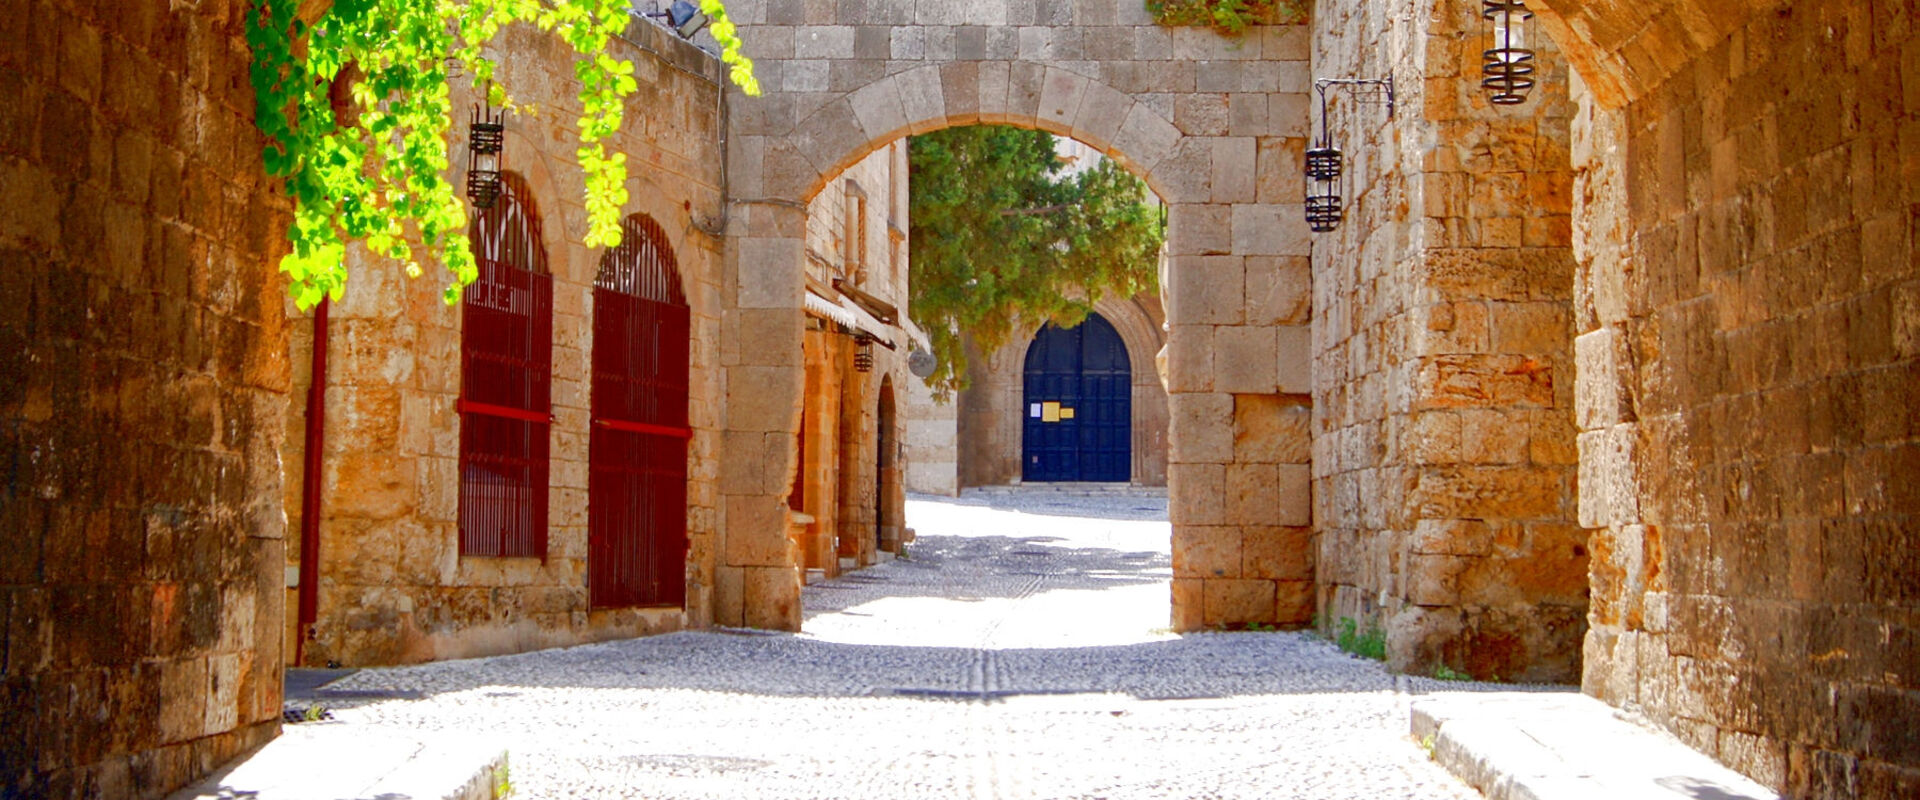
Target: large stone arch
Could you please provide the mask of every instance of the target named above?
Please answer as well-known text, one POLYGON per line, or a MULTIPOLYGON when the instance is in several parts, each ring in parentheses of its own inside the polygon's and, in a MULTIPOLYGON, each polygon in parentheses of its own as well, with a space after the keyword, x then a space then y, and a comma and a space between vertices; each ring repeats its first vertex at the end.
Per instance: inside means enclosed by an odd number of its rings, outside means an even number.
POLYGON ((1072 4, 805 4, 741 1, 733 11, 767 93, 758 99, 733 96, 728 133, 732 225, 728 227, 726 459, 780 467, 727 471, 721 489, 726 543, 717 606, 721 623, 797 629, 800 577, 784 544, 785 491, 794 469, 793 424, 803 381, 798 339, 788 336, 801 312, 806 202, 840 170, 898 137, 963 124, 1004 123, 1054 132, 1095 146, 1145 179, 1169 206, 1169 484, 1175 544, 1174 627, 1184 630, 1249 623, 1304 623, 1311 617, 1311 561, 1304 538, 1288 537, 1297 558, 1242 556, 1272 550, 1275 525, 1301 526, 1311 517, 1307 464, 1243 466, 1241 451, 1308 453, 1305 429, 1254 426, 1300 440, 1278 448, 1235 437, 1236 397, 1304 395, 1311 389, 1301 353, 1308 338, 1308 287, 1293 278, 1309 255, 1294 162, 1305 141, 1310 80, 1305 26, 1271 26, 1237 42, 1203 30, 1158 27, 1137 0, 1102 0, 1072 4))

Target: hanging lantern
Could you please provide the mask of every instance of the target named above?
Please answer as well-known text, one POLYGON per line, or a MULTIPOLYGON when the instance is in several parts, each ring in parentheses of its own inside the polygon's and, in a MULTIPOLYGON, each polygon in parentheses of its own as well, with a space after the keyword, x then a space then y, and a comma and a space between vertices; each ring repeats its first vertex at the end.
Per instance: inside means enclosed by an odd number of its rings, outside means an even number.
POLYGON ((1489 22, 1490 47, 1483 52, 1483 88, 1489 92, 1489 102, 1500 105, 1522 104, 1535 83, 1534 51, 1528 48, 1531 38, 1529 29, 1533 14, 1526 7, 1524 0, 1483 0, 1483 18, 1489 22))
POLYGON ((500 172, 504 138, 504 109, 498 112, 476 105, 473 112, 469 140, 469 167, 467 175, 467 194, 475 207, 484 209, 492 207, 500 192, 500 172))
POLYGON ((1324 140, 1320 146, 1307 150, 1305 156, 1306 163, 1307 193, 1305 200, 1305 211, 1309 229, 1314 232, 1330 232, 1336 229, 1343 218, 1339 182, 1343 169, 1343 153, 1324 140))
POLYGON ((854 365, 856 372, 867 373, 872 371, 874 364, 873 345, 874 339, 869 335, 862 333, 855 337, 856 350, 854 356, 854 365))

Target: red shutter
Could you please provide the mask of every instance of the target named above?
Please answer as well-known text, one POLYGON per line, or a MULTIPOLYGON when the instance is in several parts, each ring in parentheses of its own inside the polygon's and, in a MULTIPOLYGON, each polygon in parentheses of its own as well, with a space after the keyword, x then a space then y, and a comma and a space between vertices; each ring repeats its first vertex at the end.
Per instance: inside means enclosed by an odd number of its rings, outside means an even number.
POLYGON ((546 557, 550 458, 553 285, 547 270, 538 215, 524 182, 510 173, 503 175, 501 198, 474 223, 473 240, 480 276, 463 294, 460 490, 460 551, 463 556, 546 557))

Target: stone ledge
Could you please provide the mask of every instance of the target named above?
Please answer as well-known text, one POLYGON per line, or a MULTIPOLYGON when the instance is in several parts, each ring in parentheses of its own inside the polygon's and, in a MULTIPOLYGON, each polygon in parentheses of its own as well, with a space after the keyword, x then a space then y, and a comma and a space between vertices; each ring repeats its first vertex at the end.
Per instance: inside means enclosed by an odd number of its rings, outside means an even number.
POLYGON ((1515 692, 1459 695, 1415 700, 1411 709, 1411 729, 1416 740, 1431 741, 1434 759, 1456 776, 1483 792, 1489 800, 1598 800, 1630 797, 1642 800, 1778 800, 1778 795, 1659 731, 1626 720, 1617 710, 1583 694, 1515 692))
POLYGON ((351 724, 317 722, 285 726, 280 737, 232 762, 201 781, 170 795, 168 800, 220 800, 233 797, 254 800, 336 800, 340 798, 412 798, 416 800, 495 800, 496 772, 508 763, 505 749, 471 737, 436 735, 429 739, 351 724))

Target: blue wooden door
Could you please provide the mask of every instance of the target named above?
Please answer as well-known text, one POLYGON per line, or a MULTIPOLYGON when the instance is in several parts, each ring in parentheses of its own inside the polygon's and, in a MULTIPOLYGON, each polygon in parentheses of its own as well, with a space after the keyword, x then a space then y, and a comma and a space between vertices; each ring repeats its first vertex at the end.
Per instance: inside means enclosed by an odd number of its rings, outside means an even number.
POLYGON ((1028 350, 1024 371, 1023 480, 1033 482, 1070 481, 1130 481, 1131 407, 1131 370, 1124 344, 1111 324, 1095 313, 1078 326, 1068 330, 1049 324, 1038 333, 1028 350))

